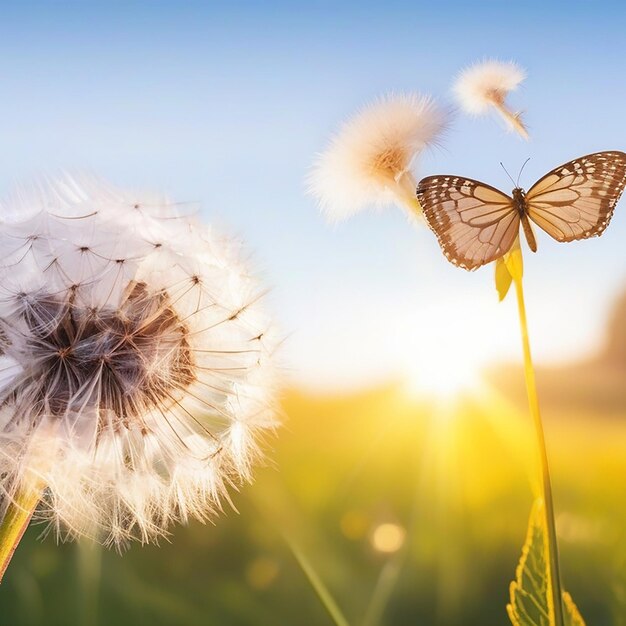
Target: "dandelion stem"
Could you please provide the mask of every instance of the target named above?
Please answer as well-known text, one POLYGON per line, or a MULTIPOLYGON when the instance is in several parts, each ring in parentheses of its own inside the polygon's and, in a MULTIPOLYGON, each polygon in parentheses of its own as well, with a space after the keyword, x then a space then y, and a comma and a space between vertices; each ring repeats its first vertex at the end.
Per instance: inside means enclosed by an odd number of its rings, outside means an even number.
POLYGON ((285 533, 284 538, 292 553, 314 590, 336 626, 349 626, 348 622, 321 579, 306 556, 294 540, 285 533))
POLYGON ((396 192, 398 200, 408 209, 410 214, 416 217, 423 217, 423 211, 415 192, 417 187, 417 183, 411 171, 406 170, 396 181, 396 192))
POLYGON ((562 603, 562 593, 552 491, 546 445, 536 386, 534 367, 532 362, 521 272, 513 275, 516 292, 524 359, 524 367, 527 393, 530 409, 534 422, 540 459, 542 480, 541 484, 544 503, 545 519, 548 537, 549 593, 549 605, 552 609, 550 617, 551 626, 564 626, 562 603))
POLYGON ((416 216, 420 218, 423 214, 422 206, 416 198, 411 201, 412 202, 407 202, 406 205, 410 212, 416 216))
POLYGON ((528 141, 529 135, 527 130, 520 118, 520 113, 516 114, 511 111, 501 102, 493 100, 492 104, 496 110, 508 125, 523 138, 528 141))
POLYGON ((79 622, 82 626, 97 626, 98 622, 98 601, 102 564, 102 553, 100 547, 81 539, 77 546, 77 567, 78 583, 81 593, 77 594, 79 622))
POLYGON ((41 497, 44 485, 38 480, 34 480, 20 490, 8 505, 0 526, 0 584, 19 543, 29 523, 33 513, 41 497))

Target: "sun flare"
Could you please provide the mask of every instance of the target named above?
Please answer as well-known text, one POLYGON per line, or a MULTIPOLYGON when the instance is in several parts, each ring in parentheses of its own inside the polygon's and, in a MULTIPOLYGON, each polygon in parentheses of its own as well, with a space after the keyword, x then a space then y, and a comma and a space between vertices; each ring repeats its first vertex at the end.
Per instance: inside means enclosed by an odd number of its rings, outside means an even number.
POLYGON ((441 398, 450 398, 456 396, 465 391, 475 390, 480 384, 480 375, 470 363, 447 362, 445 363, 432 363, 424 367, 419 366, 412 369, 407 375, 407 386, 409 391, 417 395, 434 396, 441 398))
POLYGON ((468 309, 460 315, 457 308, 446 302, 416 310, 413 315, 413 335, 405 347, 402 357, 402 375, 408 395, 418 398, 431 398, 450 400, 467 393, 475 394, 484 390, 483 372, 488 364, 499 359, 498 346, 492 339, 500 336, 492 316, 493 302, 476 303, 474 309, 468 309))
MULTIPOLYGON (((440 399, 452 399, 463 393, 479 391, 482 385, 481 373, 487 363, 494 359, 489 346, 483 345, 476 339, 477 335, 471 336, 460 329, 456 332, 449 330, 445 332, 433 330, 438 327, 434 324, 428 324, 424 326, 430 328, 431 332, 422 334, 416 341, 415 347, 405 359, 404 376, 408 392, 412 395, 422 397, 434 397, 440 399)), ((453 325, 443 324, 443 328, 452 329, 453 325)))

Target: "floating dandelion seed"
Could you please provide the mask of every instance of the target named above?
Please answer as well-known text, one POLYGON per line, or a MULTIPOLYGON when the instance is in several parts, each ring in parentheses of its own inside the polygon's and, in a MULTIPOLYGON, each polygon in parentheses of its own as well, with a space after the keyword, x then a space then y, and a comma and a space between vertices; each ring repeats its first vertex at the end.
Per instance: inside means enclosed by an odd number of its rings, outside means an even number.
POLYGON ((430 97, 413 94, 387 95, 366 108, 344 124, 326 151, 319 156, 308 178, 308 191, 317 198, 321 209, 331 221, 339 221, 350 217, 369 205, 382 206, 398 202, 408 207, 413 214, 421 212, 415 196, 416 182, 411 170, 416 157, 427 146, 436 142, 446 125, 447 114, 438 107, 430 97))
POLYGON ((508 128, 515 131, 527 139, 528 133, 522 121, 520 112, 514 112, 509 109, 506 103, 506 99, 509 93, 517 88, 526 77, 524 70, 512 62, 503 62, 492 60, 488 60, 476 64, 461 72, 454 85, 454 90, 463 109, 470 114, 477 115, 485 114, 494 108, 505 122, 508 128))
POLYGON ((45 486, 39 510, 62 539, 85 534, 118 546, 134 538, 146 543, 166 534, 170 522, 208 518, 219 506, 228 486, 249 478, 258 435, 276 425, 272 399, 272 338, 268 321, 259 309, 257 285, 238 260, 238 246, 180 212, 163 198, 140 198, 93 181, 77 181, 67 178, 15 195, 0 206, 0 482, 5 507, 36 478, 45 486))

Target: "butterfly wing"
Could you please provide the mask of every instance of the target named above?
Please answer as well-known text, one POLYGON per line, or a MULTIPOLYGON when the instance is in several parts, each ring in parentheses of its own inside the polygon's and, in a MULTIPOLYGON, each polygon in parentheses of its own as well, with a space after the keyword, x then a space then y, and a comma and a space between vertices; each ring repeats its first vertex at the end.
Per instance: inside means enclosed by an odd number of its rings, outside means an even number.
POLYGON ((500 257, 510 249, 519 231, 520 218, 511 197, 489 185, 470 179, 451 176, 431 176, 423 179, 418 185, 417 196, 428 224, 435 234, 446 257, 454 264, 468 270, 473 270, 500 257))
POLYGON ((626 183, 626 153, 613 151, 590 154, 571 161, 556 168, 543 177, 529 189, 526 195, 528 216, 540 227, 559 242, 568 242, 600 235, 607 227, 626 183))

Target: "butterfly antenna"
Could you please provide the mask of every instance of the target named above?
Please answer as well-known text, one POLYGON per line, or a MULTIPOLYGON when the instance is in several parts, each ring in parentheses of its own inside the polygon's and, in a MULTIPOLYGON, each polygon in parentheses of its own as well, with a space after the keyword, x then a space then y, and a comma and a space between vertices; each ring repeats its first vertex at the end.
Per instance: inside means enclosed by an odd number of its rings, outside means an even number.
POLYGON ((509 173, 506 169, 502 162, 499 163, 515 187, 516 186, 517 186, 515 182, 509 173))
POLYGON ((519 187, 519 182, 524 169, 526 165, 530 160, 530 157, 526 159, 526 160, 523 164, 520 170, 517 180, 517 185, 515 186, 519 187))

